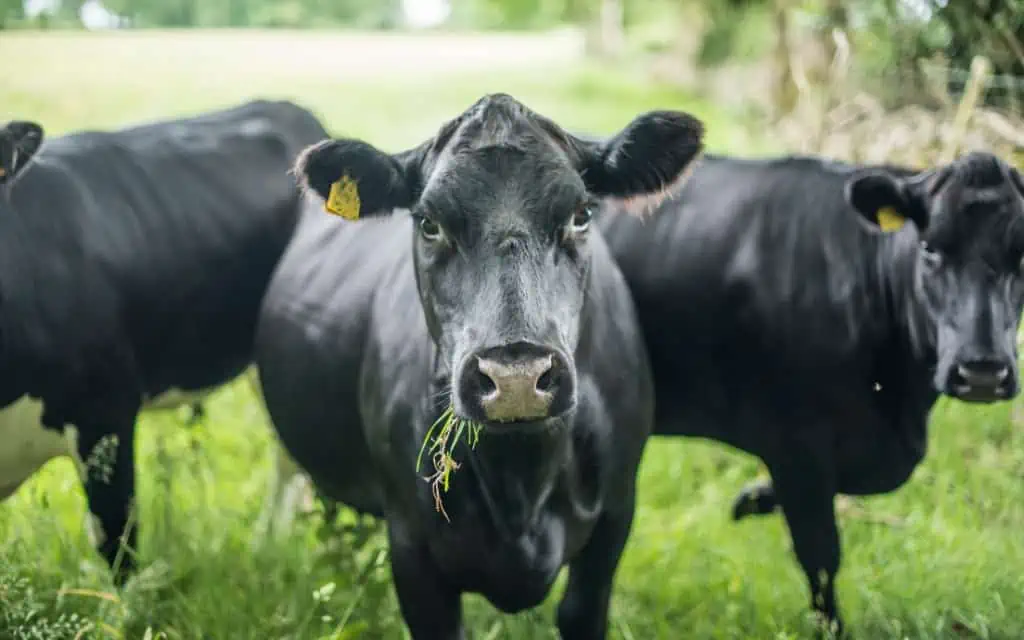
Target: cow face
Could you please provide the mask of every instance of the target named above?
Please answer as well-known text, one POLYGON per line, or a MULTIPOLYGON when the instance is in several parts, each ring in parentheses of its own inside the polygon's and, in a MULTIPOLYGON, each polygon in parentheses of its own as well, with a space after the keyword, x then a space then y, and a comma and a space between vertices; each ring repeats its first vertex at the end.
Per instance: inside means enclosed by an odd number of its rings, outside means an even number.
POLYGON ((579 339, 592 250, 591 216, 603 198, 620 199, 635 209, 654 205, 683 173, 701 149, 702 123, 685 113, 652 112, 639 116, 608 142, 581 141, 506 94, 485 96, 420 146, 391 156, 359 140, 328 140, 307 150, 298 160, 296 172, 307 186, 326 199, 326 207, 346 217, 367 216, 389 213, 394 207, 412 211, 413 249, 418 291, 429 330, 437 349, 439 376, 450 389, 455 411, 461 417, 489 424, 541 425, 574 409, 577 383, 573 354, 579 339))
POLYGON ((923 306, 934 325, 937 361, 934 381, 938 391, 966 401, 989 402, 1011 398, 1019 392, 1016 335, 1024 301, 1024 186, 1020 173, 989 153, 973 152, 942 168, 901 179, 878 171, 852 177, 847 185, 847 199, 870 223, 883 226, 892 210, 912 221, 920 233, 916 285, 923 306), (879 210, 889 207, 880 219, 879 210))
POLYGON ((12 121, 0 128, 0 186, 11 182, 19 172, 23 170, 38 150, 42 143, 44 135, 42 127, 35 123, 23 121, 12 121))

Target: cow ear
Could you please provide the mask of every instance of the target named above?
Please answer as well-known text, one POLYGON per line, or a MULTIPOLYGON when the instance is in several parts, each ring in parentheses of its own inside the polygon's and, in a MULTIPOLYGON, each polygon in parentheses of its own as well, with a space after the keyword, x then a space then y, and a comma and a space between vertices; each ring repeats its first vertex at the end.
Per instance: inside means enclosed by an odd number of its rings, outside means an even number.
POLYGON ((574 144, 580 151, 580 171, 587 188, 595 195, 611 199, 634 213, 642 213, 655 207, 684 179, 703 148, 704 125, 700 120, 689 114, 673 111, 653 111, 638 116, 616 135, 606 141, 585 141, 572 136, 574 144))
POLYGON ((866 222, 884 232, 899 231, 908 219, 922 231, 928 227, 928 216, 926 204, 915 187, 918 179, 912 184, 905 179, 880 171, 868 171, 854 175, 845 184, 844 195, 846 200, 866 222))
POLYGON ((0 184, 11 181, 29 162, 41 146, 44 136, 43 128, 36 123, 25 121, 11 121, 0 129, 0 184))
POLYGON ((294 172, 305 188, 313 191, 325 200, 324 207, 326 211, 349 220, 388 214, 396 208, 410 208, 418 191, 416 172, 412 160, 416 150, 395 154, 388 154, 361 140, 350 139, 324 140, 308 148, 298 156, 294 172))

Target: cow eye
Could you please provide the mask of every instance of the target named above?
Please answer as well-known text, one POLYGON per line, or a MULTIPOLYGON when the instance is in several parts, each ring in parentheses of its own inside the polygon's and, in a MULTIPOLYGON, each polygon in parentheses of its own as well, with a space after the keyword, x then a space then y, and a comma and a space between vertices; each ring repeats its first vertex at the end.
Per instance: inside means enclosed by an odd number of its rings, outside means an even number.
POLYGON ((926 242, 921 242, 921 255, 926 265, 933 268, 938 267, 942 262, 942 255, 938 252, 926 242))
POLYGON ((424 239, 428 241, 433 242, 441 239, 442 233, 440 226, 432 220, 423 216, 419 221, 419 232, 424 239))
POLYGON ((572 218, 570 224, 571 230, 576 233, 580 233, 585 231, 589 228, 593 215, 593 210, 588 206, 582 208, 575 213, 572 218))

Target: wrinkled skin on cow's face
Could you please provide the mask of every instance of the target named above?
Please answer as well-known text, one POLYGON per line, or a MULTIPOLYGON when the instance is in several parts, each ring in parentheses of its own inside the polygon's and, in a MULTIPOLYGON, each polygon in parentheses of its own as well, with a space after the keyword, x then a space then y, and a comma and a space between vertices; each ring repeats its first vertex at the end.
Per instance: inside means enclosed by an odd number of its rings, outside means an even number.
POLYGON ((1024 303, 1024 183, 1019 172, 989 153, 973 152, 942 168, 903 179, 877 171, 856 176, 847 183, 847 199, 869 223, 879 228, 879 210, 888 206, 915 225, 920 239, 913 290, 928 338, 935 355, 934 385, 938 392, 969 402, 991 402, 1010 399, 1019 393, 1016 336, 1024 303))
POLYGON ((411 151, 389 156, 358 140, 329 141, 305 152, 296 171, 319 196, 329 199, 332 185, 347 175, 359 189, 361 217, 390 212, 393 207, 410 209, 414 220, 414 259, 419 295, 431 337, 437 346, 437 377, 440 390, 449 390, 456 414, 483 424, 503 423, 505 428, 546 426, 570 413, 576 404, 577 384, 573 353, 580 338, 580 319, 588 275, 590 222, 600 198, 611 198, 642 206, 658 201, 700 150, 701 124, 689 115, 659 111, 640 116, 608 142, 582 141, 504 94, 486 96, 448 124, 435 137, 411 151))

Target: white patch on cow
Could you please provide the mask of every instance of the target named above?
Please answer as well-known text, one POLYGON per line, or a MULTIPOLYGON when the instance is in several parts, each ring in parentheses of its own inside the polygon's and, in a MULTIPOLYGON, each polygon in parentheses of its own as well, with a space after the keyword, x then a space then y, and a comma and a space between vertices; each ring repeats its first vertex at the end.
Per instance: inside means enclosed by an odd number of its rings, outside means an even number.
POLYGON ((26 396, 0 410, 0 500, 6 499, 40 468, 53 458, 69 455, 75 462, 80 474, 84 477, 85 466, 78 454, 77 441, 78 431, 73 427, 66 427, 63 433, 43 428, 41 421, 43 410, 43 402, 26 396))
MULTIPOLYGON (((52 459, 67 455, 74 461, 81 479, 85 479, 86 467, 78 454, 78 432, 74 426, 65 427, 62 433, 43 427, 41 421, 43 406, 42 402, 26 396, 0 411, 0 501, 6 500, 39 469, 52 459)), ((95 548, 105 540, 105 532, 98 518, 91 513, 87 513, 83 523, 86 537, 95 548)))
MULTIPOLYGON (((0 502, 14 493, 19 487, 50 460, 63 456, 70 456, 77 466, 81 479, 85 477, 85 466, 78 452, 78 432, 74 426, 65 427, 63 433, 42 427, 41 420, 43 405, 41 401, 25 396, 0 411, 0 502)), ((143 409, 171 409, 203 399, 210 395, 215 389, 206 389, 195 392, 187 392, 174 389, 146 401, 143 409)))
POLYGON ((214 392, 217 387, 193 391, 185 391, 178 389, 171 389, 154 397, 149 397, 145 399, 143 410, 156 410, 173 409, 200 401, 204 400, 214 392))

